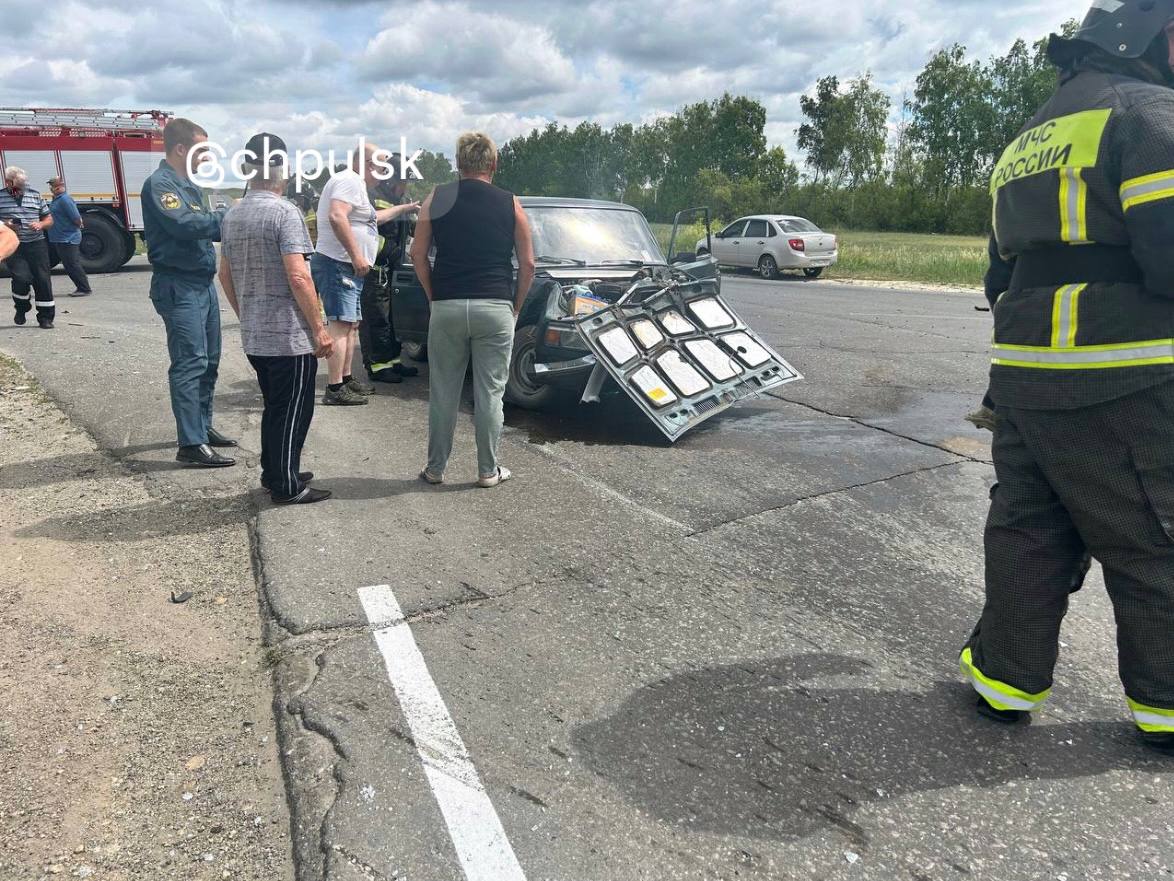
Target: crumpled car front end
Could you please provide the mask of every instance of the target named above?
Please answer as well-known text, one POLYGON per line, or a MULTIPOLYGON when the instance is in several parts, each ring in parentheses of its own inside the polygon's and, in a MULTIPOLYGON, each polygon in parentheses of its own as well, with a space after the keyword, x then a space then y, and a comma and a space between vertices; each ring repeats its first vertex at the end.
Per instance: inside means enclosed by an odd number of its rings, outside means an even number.
POLYGON ((745 324, 720 295, 717 279, 695 279, 667 268, 663 271, 643 271, 628 281, 593 279, 564 283, 549 280, 543 320, 538 323, 532 377, 538 383, 583 389, 584 402, 596 401, 606 380, 610 377, 672 441, 740 401, 759 396, 801 378, 800 374, 745 324))

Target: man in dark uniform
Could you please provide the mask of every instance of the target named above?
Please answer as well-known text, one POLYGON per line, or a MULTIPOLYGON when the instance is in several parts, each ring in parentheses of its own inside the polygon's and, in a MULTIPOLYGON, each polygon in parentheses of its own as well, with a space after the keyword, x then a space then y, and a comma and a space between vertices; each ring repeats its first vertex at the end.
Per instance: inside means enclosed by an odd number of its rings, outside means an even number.
POLYGON ((1014 264, 1008 290, 996 302, 991 392, 997 411, 994 456, 998 480, 986 531, 987 603, 981 619, 962 656, 963 670, 979 693, 978 710, 1001 721, 1016 722, 1043 704, 1052 689, 1061 623, 1088 552, 1102 564, 1118 625, 1119 669, 1133 716, 1148 746, 1174 753, 1174 259, 1174 25, 1174 0, 1098 0, 1072 40, 1052 36, 1048 55, 1061 71, 1060 87, 1003 154, 992 177, 998 259, 1014 264))
POLYGON ((212 447, 236 447, 236 442, 212 428, 213 397, 221 351, 221 336, 218 295, 213 280, 217 268, 213 242, 220 239, 220 225, 226 210, 209 211, 201 188, 192 180, 189 172, 198 166, 208 133, 190 120, 178 118, 167 123, 163 134, 166 157, 144 184, 141 193, 148 258, 153 268, 150 298, 166 327, 170 359, 169 384, 179 443, 177 462, 204 467, 234 466, 235 460, 218 453, 212 447))
MULTIPOLYGON (((418 375, 418 369, 402 364, 402 347, 395 333, 392 306, 392 275, 403 256, 406 231, 406 216, 420 207, 418 202, 404 202, 408 182, 397 177, 380 182, 369 190, 369 198, 376 209, 399 208, 389 222, 379 225, 380 247, 371 272, 366 276, 361 294, 363 321, 359 328, 360 344, 365 368, 371 381, 393 384, 400 383, 406 378, 418 375)), ((393 153, 389 161, 399 173, 400 156, 393 153)))

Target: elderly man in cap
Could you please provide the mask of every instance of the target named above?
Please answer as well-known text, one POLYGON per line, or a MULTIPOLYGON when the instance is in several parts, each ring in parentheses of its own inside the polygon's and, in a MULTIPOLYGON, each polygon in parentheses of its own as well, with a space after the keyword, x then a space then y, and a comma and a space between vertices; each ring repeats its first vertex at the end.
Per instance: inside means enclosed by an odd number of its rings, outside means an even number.
POLYGON ((252 137, 245 148, 244 175, 249 181, 247 194, 228 213, 222 224, 219 278, 226 298, 240 319, 243 348, 256 373, 264 401, 261 431, 261 483, 276 504, 308 504, 327 500, 332 493, 307 485, 314 475, 300 469, 301 454, 314 412, 318 358, 331 356, 335 344, 327 330, 308 262, 313 246, 299 208, 284 198, 287 183, 288 153, 283 139, 265 132, 252 137))
POLYGON ((54 225, 51 212, 38 191, 29 188, 27 174, 23 169, 12 166, 5 169, 5 187, 0 192, 0 222, 14 232, 19 240, 19 247, 6 263, 13 278, 11 282, 16 324, 23 325, 27 322, 27 313, 32 309, 34 292, 39 327, 52 330, 55 316, 55 308, 50 271, 50 257, 44 233, 54 225))
POLYGON ((87 275, 81 263, 80 250, 84 221, 73 198, 69 195, 65 182, 61 177, 53 177, 48 182, 53 198, 49 205, 54 222, 48 233, 48 238, 55 248, 63 266, 76 289, 69 296, 80 297, 89 296, 92 292, 87 275))

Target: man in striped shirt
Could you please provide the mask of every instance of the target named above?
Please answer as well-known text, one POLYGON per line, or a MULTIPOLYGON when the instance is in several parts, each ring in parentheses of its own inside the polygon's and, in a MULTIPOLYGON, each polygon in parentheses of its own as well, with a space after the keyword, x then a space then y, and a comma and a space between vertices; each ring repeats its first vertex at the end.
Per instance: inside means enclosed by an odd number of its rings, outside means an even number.
POLYGON ((15 310, 14 322, 23 326, 34 303, 30 292, 35 292, 38 325, 45 329, 52 329, 55 316, 48 245, 44 234, 53 224, 50 210, 37 190, 28 189, 25 170, 9 166, 5 171, 5 188, 0 191, 0 220, 16 234, 20 242, 18 249, 6 262, 12 277, 12 293, 15 310))

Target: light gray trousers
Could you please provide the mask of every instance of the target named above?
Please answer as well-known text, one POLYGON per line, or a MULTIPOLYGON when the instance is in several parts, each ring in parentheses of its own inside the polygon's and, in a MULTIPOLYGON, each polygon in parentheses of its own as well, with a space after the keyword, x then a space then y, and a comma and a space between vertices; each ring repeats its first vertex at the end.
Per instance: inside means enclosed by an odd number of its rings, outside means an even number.
POLYGON ((428 344, 430 391, 430 434, 428 450, 428 471, 443 476, 451 453, 465 376, 471 359, 472 363, 475 413, 474 420, 478 457, 479 476, 495 476, 498 466, 497 453, 504 422, 503 397, 508 378, 515 326, 512 302, 501 300, 441 300, 432 302, 428 344))

